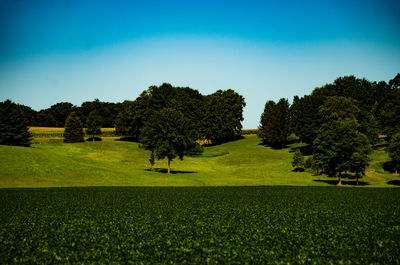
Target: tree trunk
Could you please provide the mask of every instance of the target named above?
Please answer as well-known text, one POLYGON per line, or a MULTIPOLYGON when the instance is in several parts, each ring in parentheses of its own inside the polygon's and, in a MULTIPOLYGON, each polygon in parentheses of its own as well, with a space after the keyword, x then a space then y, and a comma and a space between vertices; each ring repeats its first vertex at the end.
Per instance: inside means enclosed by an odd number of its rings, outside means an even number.
POLYGON ((357 173, 356 178, 356 185, 359 185, 359 177, 357 173))
POLYGON ((170 164, 171 160, 172 159, 168 158, 168 174, 170 174, 171 168, 170 164))
POLYGON ((92 136, 92 142, 94 142, 95 141, 94 136, 93 134, 92 136))
POLYGON ((155 168, 153 163, 151 166, 151 171, 155 171, 155 168))
POLYGON ((340 186, 342 185, 341 179, 341 175, 339 172, 339 181, 337 185, 340 186))

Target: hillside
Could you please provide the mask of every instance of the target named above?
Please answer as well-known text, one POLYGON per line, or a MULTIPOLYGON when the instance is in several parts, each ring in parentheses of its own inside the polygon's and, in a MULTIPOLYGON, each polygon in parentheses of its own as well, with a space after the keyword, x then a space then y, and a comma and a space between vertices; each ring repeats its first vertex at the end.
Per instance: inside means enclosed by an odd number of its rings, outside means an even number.
MULTIPOLYGON (((173 174, 169 175, 163 173, 168 164, 163 160, 155 162, 159 172, 149 172, 148 152, 139 148, 137 143, 118 141, 108 141, 71 144, 57 143, 35 144, 30 148, 7 146, 0 146, 0 187, 43 187, 76 186, 207 186, 274 185, 325 186, 335 180, 322 176, 316 176, 309 172, 292 172, 291 161, 293 153, 291 147, 281 150, 275 150, 259 145, 260 141, 256 136, 250 135, 241 140, 211 147, 205 147, 202 155, 194 157, 185 157, 183 161, 175 160, 172 163, 173 174)), ((399 183, 400 177, 385 172, 382 168, 382 163, 387 160, 387 154, 382 150, 374 150, 372 156, 373 160, 367 171, 367 176, 361 181, 371 187, 393 187, 389 183, 399 183)))

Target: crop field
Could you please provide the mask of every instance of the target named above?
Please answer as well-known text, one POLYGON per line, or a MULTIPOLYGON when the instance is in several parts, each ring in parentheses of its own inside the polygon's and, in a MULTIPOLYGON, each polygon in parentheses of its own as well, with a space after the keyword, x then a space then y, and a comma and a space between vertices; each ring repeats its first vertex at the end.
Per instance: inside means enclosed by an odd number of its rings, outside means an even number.
POLYGON ((118 187, 15 189, 0 189, 0 264, 22 263, 31 264, 79 263, 83 264, 98 263, 110 264, 117 263, 191 263, 204 264, 229 263, 284 264, 291 263, 304 264, 400 264, 400 189, 389 189, 318 187, 265 187, 176 187, 162 188, 118 187))
MULTIPOLYGON (((63 142, 64 128, 60 127, 35 127, 31 126, 33 127, 29 127, 29 130, 32 134, 32 138, 33 136, 32 142, 33 144, 54 143, 59 143, 63 142)), ((120 138, 115 136, 115 128, 102 128, 102 134, 100 137, 104 140, 113 140, 118 139, 120 138)), ((89 136, 85 134, 85 138, 88 138, 89 136)), ((84 131, 86 130, 85 128, 84 131)))

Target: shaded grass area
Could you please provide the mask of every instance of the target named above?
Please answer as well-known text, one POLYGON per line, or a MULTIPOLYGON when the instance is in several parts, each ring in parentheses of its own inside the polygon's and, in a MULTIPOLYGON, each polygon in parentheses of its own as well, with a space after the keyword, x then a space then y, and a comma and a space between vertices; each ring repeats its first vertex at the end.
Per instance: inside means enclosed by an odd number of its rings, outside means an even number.
POLYGON ((166 263, 214 264, 218 263, 243 264, 304 264, 399 264, 400 257, 400 189, 365 189, 326 187, 213 187, 197 188, 193 187, 147 188, 116 187, 16 189, 0 189, 0 264, 20 263, 31 264, 80 263, 84 264, 141 263, 151 264, 166 263))
MULTIPOLYGON (((336 180, 322 176, 314 176, 312 172, 294 172, 291 163, 294 148, 305 146, 298 144, 293 144, 284 149, 277 150, 260 145, 260 139, 253 135, 248 135, 243 139, 215 146, 205 147, 203 154, 192 157, 185 157, 183 161, 176 159, 172 162, 172 169, 175 174, 166 175, 167 160, 156 161, 157 172, 149 172, 149 152, 139 148, 138 143, 126 141, 107 141, 70 144, 58 143, 34 144, 31 148, 0 146, 0 187, 34 187, 69 186, 230 186, 257 185, 282 185, 313 186, 330 185, 328 181, 336 180)), ((366 172, 367 176, 359 180, 373 187, 386 187, 400 178, 385 171, 381 166, 388 160, 387 155, 383 150, 375 150, 371 156, 373 160, 366 172)))

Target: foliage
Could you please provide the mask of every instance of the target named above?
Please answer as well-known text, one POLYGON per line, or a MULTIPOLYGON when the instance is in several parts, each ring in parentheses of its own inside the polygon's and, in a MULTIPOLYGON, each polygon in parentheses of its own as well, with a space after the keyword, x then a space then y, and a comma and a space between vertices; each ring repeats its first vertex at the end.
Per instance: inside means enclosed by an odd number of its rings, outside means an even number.
POLYGON ((96 135, 100 135, 102 134, 101 127, 101 118, 97 111, 95 110, 89 114, 89 115, 87 119, 87 125, 86 134, 89 135, 94 139, 95 134, 96 135))
POLYGON ((241 135, 243 116, 243 109, 246 105, 244 98, 233 90, 229 89, 224 91, 220 90, 212 94, 205 97, 204 102, 205 113, 200 132, 201 138, 204 139, 211 140, 213 144, 218 144, 239 138, 241 135))
POLYGON ((400 132, 399 132, 392 137, 389 145, 388 148, 389 157, 390 157, 393 169, 397 172, 400 171, 400 132))
POLYGON ((323 106, 321 106, 319 111, 323 122, 314 141, 314 148, 313 159, 314 163, 322 168, 323 172, 331 176, 339 176, 339 184, 341 184, 341 174, 346 171, 355 172, 356 174, 363 173, 368 163, 368 156, 371 151, 368 140, 365 136, 357 130, 358 126, 358 122, 355 118, 357 114, 358 109, 353 100, 348 98, 332 96, 328 98, 323 106))
POLYGON ((27 122, 20 106, 10 101, 11 100, 7 100, 0 103, 0 145, 30 146, 31 138, 32 136, 27 126, 27 122))
POLYGON ((310 157, 309 157, 305 160, 304 167, 307 168, 312 168, 313 160, 311 155, 310 157))
POLYGON ((75 112, 71 112, 71 113, 68 117, 65 122, 64 141, 65 143, 69 143, 82 142, 84 141, 83 135, 84 136, 83 128, 82 123, 79 118, 75 112))
POLYGON ((287 138, 289 134, 290 130, 289 117, 290 117, 288 100, 281 98, 277 104, 272 101, 268 101, 265 106, 264 111, 261 117, 260 125, 259 130, 259 136, 267 143, 275 147, 279 147, 283 148, 287 142, 287 138))
POLYGON ((340 189, 329 187, 250 187, 164 188, 101 187, 93 188, 11 189, 0 189, 0 264, 55 264, 59 263, 104 264, 120 263, 127 264, 168 264, 177 263, 204 264, 208 263, 251 264, 397 264, 400 260, 400 232, 399 228, 400 210, 400 193, 395 189, 340 189))
POLYGON ((117 116, 114 124, 115 128, 115 135, 120 136, 128 136, 128 132, 127 121, 124 114, 121 112, 119 112, 117 116))
POLYGON ((169 108, 165 108, 153 113, 146 122, 143 131, 142 141, 144 148, 153 152, 157 159, 168 158, 168 173, 170 173, 170 162, 178 156, 181 161, 184 156, 190 154, 192 150, 196 148, 199 144, 196 142, 197 136, 192 124, 181 112, 169 108))
POLYGON ((380 115, 380 120, 384 129, 384 132, 390 136, 394 134, 400 130, 400 74, 397 74, 396 77, 389 82, 388 89, 385 101, 381 104, 381 108, 378 110, 380 115))
POLYGON ((294 153, 292 162, 292 166, 294 167, 296 171, 298 171, 303 168, 305 164, 304 157, 299 148, 298 147, 294 153))

